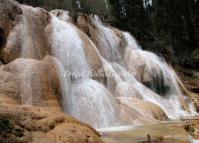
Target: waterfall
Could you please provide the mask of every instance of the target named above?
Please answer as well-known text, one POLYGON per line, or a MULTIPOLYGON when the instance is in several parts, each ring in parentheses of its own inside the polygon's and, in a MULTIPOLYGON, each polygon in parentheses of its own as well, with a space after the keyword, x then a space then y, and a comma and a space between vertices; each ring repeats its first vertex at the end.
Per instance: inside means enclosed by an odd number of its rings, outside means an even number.
POLYGON ((11 28, 9 33, 5 44, 5 48, 1 51, 1 55, 2 60, 6 63, 8 63, 16 59, 17 58, 28 58, 41 60, 48 54, 49 54, 48 48, 46 47, 46 43, 44 33, 44 31, 46 27, 49 23, 50 17, 49 13, 43 9, 39 8, 34 8, 30 6, 22 5, 21 4, 19 9, 22 9, 21 14, 18 15, 14 18, 12 26, 6 25, 10 28, 11 28), (23 15, 22 13, 23 10, 23 15))
POLYGON ((46 12, 40 8, 34 8, 25 6, 21 6, 23 7, 23 17, 22 15, 21 20, 19 23, 16 27, 16 31, 19 31, 21 35, 21 37, 19 37, 16 35, 12 38, 16 38, 15 42, 16 41, 17 43, 20 39, 21 42, 19 46, 21 46, 20 53, 20 57, 26 58, 41 59, 45 56, 48 52, 45 46, 45 42, 43 33, 45 28, 48 23, 48 14, 45 14, 48 12, 46 12))
MULTIPOLYGON (((119 62, 121 58, 120 51, 119 51, 120 49, 119 44, 119 40, 115 34, 114 31, 107 27, 103 26, 102 22, 99 18, 98 16, 94 15, 94 17, 91 17, 91 19, 93 23, 97 28, 97 35, 98 41, 95 43, 97 43, 97 47, 102 56, 106 59, 112 62, 119 62)), ((91 38, 93 36, 91 32, 91 38)))
POLYGON ((76 27, 71 23, 62 21, 57 18, 53 16, 52 21, 52 34, 51 38, 52 38, 51 44, 52 52, 51 54, 56 58, 55 63, 58 68, 59 74, 62 74, 61 79, 62 87, 63 91, 63 98, 62 104, 64 111, 87 123, 91 124, 96 128, 113 126, 117 122, 118 114, 119 107, 112 95, 104 86, 90 77, 90 74, 92 70, 88 62, 84 49, 84 42, 81 38, 76 27))
POLYGON ((41 9, 27 6, 21 6, 23 12, 16 25, 11 31, 4 50, 5 58, 9 58, 8 63, 16 58, 26 58, 25 62, 18 60, 17 67, 21 73, 18 73, 19 77, 20 94, 25 95, 22 99, 22 104, 33 105, 41 100, 50 98, 47 96, 56 95, 52 98, 58 100, 61 105, 64 112, 69 114, 80 120, 89 124, 98 129, 117 127, 124 125, 132 125, 159 122, 171 118, 178 118, 182 116, 194 115, 196 113, 193 104, 181 89, 179 85, 180 81, 172 67, 163 59, 153 53, 143 50, 133 36, 128 33, 105 24, 101 20, 98 16, 94 15, 87 16, 82 14, 79 19, 75 20, 69 16, 69 12, 62 10, 55 10, 50 13, 41 9), (52 76, 56 76, 59 92, 55 91, 52 95, 51 86, 55 86, 48 79, 52 76), (53 75, 47 72, 53 67, 53 75), (16 57, 11 53, 17 53, 16 57), (47 55, 48 60, 44 60, 47 55), (45 74, 47 78, 42 78, 45 74))
MULTIPOLYGON (((140 97, 145 100, 154 103, 159 106, 165 111, 169 118, 177 118, 181 116, 190 115, 185 111, 190 109, 192 114, 196 112, 191 108, 191 104, 183 94, 181 91, 177 81, 177 76, 174 71, 165 61, 154 54, 153 53, 142 50, 135 40, 129 33, 121 31, 124 43, 124 47, 121 47, 116 33, 113 28, 107 26, 102 23, 98 16, 91 16, 90 18, 93 24, 95 25, 98 35, 93 35, 91 30, 91 37, 98 46, 98 48, 101 54, 108 62, 113 69, 120 75, 123 82, 122 83, 117 80, 116 87, 123 86, 119 91, 124 90, 127 86, 129 92, 129 86, 131 86, 130 91, 135 94, 137 93, 136 97, 140 97), (122 48, 124 48, 124 52, 120 52, 122 48)), ((127 92, 127 93, 123 92, 121 96, 126 96, 131 93, 127 92)), ((114 90, 114 87, 110 88, 114 90)))
MULTIPOLYGON (((127 55, 126 64, 127 68, 133 74, 137 73, 138 80, 143 83, 149 88, 157 94, 155 95, 159 94, 157 98, 163 98, 160 100, 156 98, 155 100, 159 100, 158 101, 160 104, 162 100, 167 102, 161 104, 164 108, 165 112, 166 111, 170 118, 176 118, 176 117, 188 115, 184 110, 188 110, 186 109, 189 108, 191 113, 195 113, 195 112, 192 107, 192 103, 188 101, 186 101, 187 97, 183 95, 179 86, 177 74, 174 71, 165 61, 154 54, 150 52, 144 51, 138 45, 136 46, 135 42, 128 42, 129 40, 131 41, 135 41, 134 38, 127 33, 124 33, 124 36, 127 42, 127 55), (175 111, 172 115, 172 110, 175 111), (134 64, 130 64, 129 66, 129 63, 136 63, 134 64), (139 63, 139 61, 143 62, 144 63, 139 63), (165 106, 165 104, 169 105, 170 106, 165 106), (183 107, 185 109, 182 109, 182 105, 183 107)), ((153 102, 157 102, 157 101, 150 101, 153 102)), ((146 93, 145 96, 147 96, 146 93)))

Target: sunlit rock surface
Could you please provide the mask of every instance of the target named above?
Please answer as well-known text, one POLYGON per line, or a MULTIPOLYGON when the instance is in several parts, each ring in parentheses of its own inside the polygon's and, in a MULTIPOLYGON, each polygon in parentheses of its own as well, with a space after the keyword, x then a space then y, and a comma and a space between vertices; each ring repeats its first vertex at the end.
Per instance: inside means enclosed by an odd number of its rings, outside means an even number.
POLYGON ((86 143, 84 142, 91 143, 103 143, 103 141, 99 138, 99 134, 93 129, 87 125, 82 123, 71 117, 65 114, 52 109, 47 107, 19 106, 20 105, 6 104, 0 104, 0 141, 4 143, 40 143, 38 142, 47 143, 86 143))
POLYGON ((122 97, 118 98, 119 102, 121 102, 121 103, 126 105, 139 113, 141 113, 141 115, 145 116, 145 118, 161 120, 166 120, 167 118, 167 117, 164 111, 158 106, 157 105, 147 101, 139 100, 135 98, 127 97, 122 97))

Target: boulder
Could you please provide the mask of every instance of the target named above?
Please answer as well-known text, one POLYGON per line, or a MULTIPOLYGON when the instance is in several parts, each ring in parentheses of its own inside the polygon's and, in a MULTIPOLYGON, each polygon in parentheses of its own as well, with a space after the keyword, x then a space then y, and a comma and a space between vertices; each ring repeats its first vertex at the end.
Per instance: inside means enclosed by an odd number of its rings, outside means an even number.
POLYGON ((119 116, 120 120, 119 125, 127 126, 130 125, 141 125, 146 124, 157 123, 157 121, 153 119, 149 118, 147 118, 140 113, 134 109, 125 104, 121 103, 120 104, 120 108, 121 108, 119 116))
POLYGON ((119 97, 118 99, 120 103, 126 105, 131 108, 131 109, 136 111, 141 114, 141 115, 147 119, 147 118, 150 119, 160 120, 160 121, 168 119, 167 118, 167 116, 163 110, 164 109, 162 109, 157 105, 148 101, 145 101, 140 99, 129 97, 119 97))
POLYGON ((25 106, 21 105, 3 104, 5 105, 0 104, 0 142, 5 143, 59 143, 102 143, 104 142, 100 139, 100 135, 93 129, 89 126, 85 124, 80 122, 73 118, 65 114, 50 108, 43 107, 25 106))

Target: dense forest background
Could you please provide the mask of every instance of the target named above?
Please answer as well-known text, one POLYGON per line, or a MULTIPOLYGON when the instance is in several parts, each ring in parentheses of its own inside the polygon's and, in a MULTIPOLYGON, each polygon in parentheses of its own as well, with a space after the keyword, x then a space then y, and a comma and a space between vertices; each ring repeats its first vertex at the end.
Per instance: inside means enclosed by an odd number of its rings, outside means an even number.
POLYGON ((152 51, 165 58, 165 59, 173 64, 179 64, 185 67, 191 68, 195 68, 195 69, 199 67, 199 0, 17 0, 21 3, 29 4, 33 6, 37 6, 42 7, 48 10, 55 9, 62 9, 69 10, 72 14, 76 14, 79 12, 83 12, 89 14, 97 14, 101 16, 106 22, 123 30, 131 32, 141 44, 143 49, 152 51))

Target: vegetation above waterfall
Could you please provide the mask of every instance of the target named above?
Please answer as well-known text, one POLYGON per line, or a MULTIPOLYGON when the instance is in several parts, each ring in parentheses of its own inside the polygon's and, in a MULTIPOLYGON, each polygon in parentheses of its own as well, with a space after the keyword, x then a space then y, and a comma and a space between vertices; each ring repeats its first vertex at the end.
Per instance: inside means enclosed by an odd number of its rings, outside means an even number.
POLYGON ((49 10, 58 8, 70 10, 74 14, 77 12, 89 13, 93 13, 99 15, 112 25, 120 28, 126 31, 130 31, 138 40, 144 49, 146 49, 155 52, 161 56, 165 57, 168 61, 172 61, 172 63, 176 63, 187 67, 196 68, 198 67, 199 55, 199 0, 130 0, 65 0, 17 0, 21 3, 31 4, 30 5, 43 7, 49 10))

